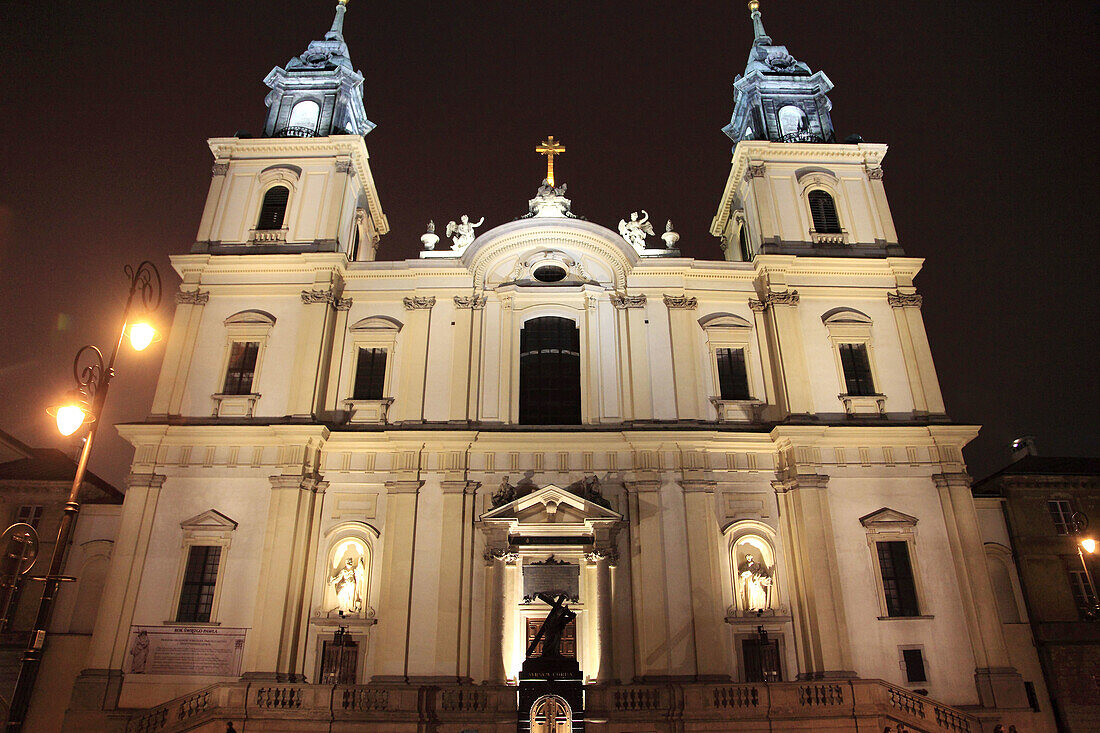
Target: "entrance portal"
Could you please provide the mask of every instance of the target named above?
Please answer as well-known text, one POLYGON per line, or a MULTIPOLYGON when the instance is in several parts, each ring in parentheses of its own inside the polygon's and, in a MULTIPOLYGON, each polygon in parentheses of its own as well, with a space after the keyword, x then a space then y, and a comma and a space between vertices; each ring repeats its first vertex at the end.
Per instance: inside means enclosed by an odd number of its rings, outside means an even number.
POLYGON ((555 695, 548 695, 538 699, 533 705, 530 712, 531 733, 572 733, 572 719, 570 707, 563 698, 555 695))

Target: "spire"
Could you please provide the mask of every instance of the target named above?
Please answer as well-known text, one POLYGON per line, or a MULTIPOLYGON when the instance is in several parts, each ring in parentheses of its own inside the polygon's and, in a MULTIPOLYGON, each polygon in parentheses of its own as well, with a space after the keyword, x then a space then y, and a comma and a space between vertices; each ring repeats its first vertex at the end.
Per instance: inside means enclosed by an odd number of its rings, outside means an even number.
POLYGON ((795 59, 783 45, 775 44, 763 27, 758 0, 748 2, 754 37, 744 74, 734 79, 735 107, 731 121, 722 131, 736 143, 745 140, 760 140, 789 143, 829 143, 835 140, 830 114, 831 104, 826 95, 832 88, 832 83, 822 71, 812 72, 808 65, 795 59))
POLYGON ((275 67, 264 80, 271 90, 266 99, 269 111, 264 130, 264 137, 321 137, 331 135, 366 135, 376 126, 366 116, 363 101, 363 74, 354 68, 343 34, 347 0, 337 0, 334 21, 322 40, 313 40, 304 52, 288 61, 285 68, 275 67))
POLYGON ((325 40, 335 40, 344 41, 342 36, 344 15, 346 12, 346 7, 348 0, 338 0, 338 4, 336 8, 335 15, 331 29, 325 36, 325 40))
POLYGON ((765 43, 770 44, 771 40, 765 31, 762 22, 761 14, 759 10, 759 2, 756 0, 751 0, 748 4, 753 25, 754 31, 754 43, 765 43))

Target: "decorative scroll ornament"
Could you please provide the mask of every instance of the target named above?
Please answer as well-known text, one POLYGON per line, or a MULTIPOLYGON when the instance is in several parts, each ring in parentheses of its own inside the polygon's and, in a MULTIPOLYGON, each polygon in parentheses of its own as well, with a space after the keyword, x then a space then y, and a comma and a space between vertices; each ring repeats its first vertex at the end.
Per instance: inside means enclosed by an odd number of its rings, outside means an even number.
POLYGON ((797 305, 799 301, 799 293, 795 290, 786 290, 781 292, 768 292, 761 300, 749 299, 749 305, 752 310, 758 312, 763 312, 769 307, 777 304, 782 305, 797 305))
POLYGON ((883 168, 880 166, 866 166, 867 177, 872 180, 882 180, 884 176, 883 168))
POLYGON ((349 311, 354 301, 350 298, 334 298, 333 305, 337 311, 349 311))
POLYGON ((674 296, 665 294, 663 297, 665 305, 670 309, 689 309, 693 310, 697 308, 698 303, 696 297, 678 296, 674 296))
POLYGON ((487 301, 487 295, 475 293, 470 296, 454 296, 454 302, 456 307, 462 309, 469 309, 478 310, 483 309, 487 301))
POLYGON ((301 291, 301 297, 303 304, 307 304, 334 303, 336 296, 330 288, 329 290, 305 290, 301 291))
POLYGON ((762 163, 758 164, 752 164, 748 165, 744 178, 747 181, 753 178, 761 178, 765 176, 766 166, 762 163))
POLYGON ((891 307, 915 307, 920 308, 922 304, 923 299, 921 295, 916 293, 910 294, 903 294, 899 292, 887 292, 887 298, 888 302, 891 307))
POLYGON ((227 174, 229 167, 228 163, 220 162, 222 163, 216 163, 212 165, 212 172, 211 170, 213 176, 223 176, 227 174))
POLYGON ((197 288, 193 291, 181 291, 176 294, 176 302, 180 304, 202 305, 206 305, 209 300, 209 291, 203 292, 197 288))
POLYGON ((519 561, 519 554, 511 550, 498 548, 486 548, 484 555, 484 559, 490 562, 495 559, 499 559, 508 564, 514 564, 519 561))
POLYGON ((608 560, 609 565, 614 566, 618 564, 619 554, 616 547, 612 546, 607 548, 597 549, 591 552, 585 553, 585 559, 590 563, 596 563, 604 559, 608 560))
POLYGON ((404 297, 403 303, 406 310, 431 309, 436 303, 436 298, 433 296, 417 296, 413 297, 404 297))
POLYGON ((646 295, 634 295, 634 296, 617 293, 611 293, 609 297, 614 307, 618 309, 644 308, 647 301, 646 295))
POLYGON ((351 171, 352 165, 350 160, 337 160, 335 165, 335 169, 337 173, 347 173, 351 171))

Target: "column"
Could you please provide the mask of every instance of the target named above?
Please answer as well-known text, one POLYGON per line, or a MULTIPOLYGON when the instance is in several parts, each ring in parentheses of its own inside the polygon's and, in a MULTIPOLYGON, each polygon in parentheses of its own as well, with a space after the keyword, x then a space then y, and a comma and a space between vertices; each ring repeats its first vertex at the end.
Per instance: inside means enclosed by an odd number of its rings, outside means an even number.
POLYGON ((800 679, 855 677, 851 657, 848 631, 840 586, 839 570, 826 489, 828 476, 800 475, 792 479, 773 482, 779 505, 780 527, 789 562, 795 631, 799 638, 797 652, 800 679))
POLYGON ((374 682, 404 682, 407 676, 409 621, 411 606, 413 559, 415 548, 415 532, 419 488, 422 482, 414 480, 387 481, 386 517, 382 535, 383 549, 377 629, 372 636, 376 641, 374 682))
POLYGON ((303 311, 299 324, 287 405, 287 414, 296 417, 311 418, 318 409, 317 398, 322 388, 322 355, 326 341, 330 336, 332 324, 331 313, 338 296, 334 287, 330 282, 331 273, 325 272, 316 274, 316 280, 311 289, 301 291, 303 311))
POLYGON ((424 394, 429 344, 431 312, 437 301, 434 296, 414 296, 404 298, 403 302, 408 317, 401 340, 401 374, 395 407, 398 421, 423 422, 424 394))
POLYGON ((1026 708, 1028 704, 1021 676, 1012 665, 1007 648, 991 579, 989 575, 981 532, 970 486, 970 477, 964 473, 946 473, 931 476, 940 496, 960 594, 976 660, 975 679, 981 704, 985 707, 1008 708, 1026 708))
POLYGON ((695 649, 698 676, 704 680, 728 682, 731 663, 724 620, 725 610, 721 601, 721 576, 717 554, 722 546, 714 504, 716 481, 684 480, 683 484, 687 531, 695 649))
POLYGON ((505 617, 507 606, 505 580, 506 564, 518 562, 518 555, 503 549, 487 549, 485 553, 485 561, 488 568, 487 575, 490 576, 487 603, 489 617, 487 626, 488 630, 487 649, 488 657, 486 682, 497 683, 504 683, 506 679, 506 672, 504 656, 505 617))
POLYGON ((151 415, 180 415, 182 401, 189 373, 189 369, 205 306, 209 300, 209 292, 200 290, 197 283, 184 283, 176 296, 177 304, 167 344, 156 391, 150 411, 151 415), (194 290, 184 290, 189 284, 194 286, 194 290))
POLYGON ((612 590, 610 574, 610 566, 618 558, 614 547, 608 547, 586 554, 586 559, 595 572, 595 616, 596 636, 599 652, 597 663, 598 669, 594 679, 596 683, 610 683, 614 680, 613 659, 612 611, 612 590))
POLYGON ((244 673, 245 678, 286 681, 301 681, 299 644, 302 640, 302 626, 307 620, 303 611, 306 606, 305 592, 307 566, 311 565, 309 553, 315 536, 316 497, 327 485, 315 476, 279 475, 270 477, 271 489, 254 618, 246 650, 244 673))
POLYGON ((664 302, 669 310, 670 339, 672 344, 673 377, 678 419, 703 419, 704 413, 700 408, 700 390, 698 384, 698 364, 697 333, 700 329, 694 318, 694 313, 697 306, 697 298, 692 297, 664 295, 664 302))
POLYGON ((475 293, 471 296, 455 296, 453 347, 451 371, 449 422, 463 423, 474 418, 468 407, 474 402, 477 384, 475 380, 471 378, 480 356, 479 350, 474 350, 474 313, 484 308, 486 300, 485 294, 475 293))

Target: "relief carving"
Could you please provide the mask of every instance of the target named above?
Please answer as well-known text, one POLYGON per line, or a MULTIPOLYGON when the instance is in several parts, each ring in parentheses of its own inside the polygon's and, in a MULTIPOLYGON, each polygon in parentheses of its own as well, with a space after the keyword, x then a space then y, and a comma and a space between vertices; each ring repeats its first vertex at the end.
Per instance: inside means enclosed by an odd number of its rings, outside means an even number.
POLYGON ((613 305, 617 309, 644 308, 647 300, 645 294, 632 296, 618 293, 611 293, 609 297, 613 305))
POLYGON ((203 292, 197 288, 193 291, 181 291, 176 294, 176 302, 180 304, 205 305, 209 300, 209 291, 203 292))
POLYGON ((404 297, 403 303, 406 310, 431 309, 436 303, 436 298, 433 296, 416 296, 412 297, 404 297))
POLYGON ((454 296, 454 303, 457 308, 466 309, 472 309, 476 310, 483 309, 487 301, 487 297, 483 294, 475 293, 470 296, 454 296))
POLYGON ((903 294, 899 292, 887 292, 887 298, 888 302, 891 307, 915 307, 920 308, 922 304, 923 299, 921 295, 916 293, 910 294, 903 294))
POLYGON ((663 297, 665 305, 670 309, 689 309, 693 310, 697 308, 697 298, 684 296, 673 296, 665 294, 663 297))

